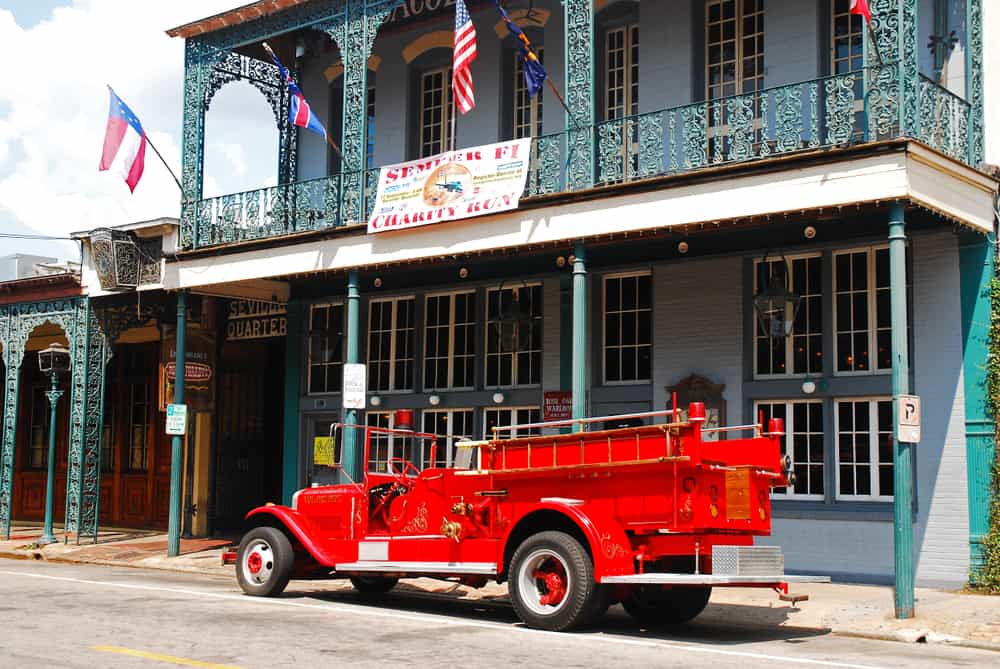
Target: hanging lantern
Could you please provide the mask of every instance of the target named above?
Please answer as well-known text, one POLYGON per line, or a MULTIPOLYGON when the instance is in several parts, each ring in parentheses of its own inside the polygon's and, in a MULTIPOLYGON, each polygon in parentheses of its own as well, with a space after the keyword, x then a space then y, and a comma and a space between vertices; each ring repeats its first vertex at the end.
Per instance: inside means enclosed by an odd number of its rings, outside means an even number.
POLYGON ((789 289, 789 270, 787 261, 782 253, 780 263, 769 260, 766 253, 758 270, 758 290, 754 297, 754 310, 763 333, 770 338, 784 338, 791 335, 802 298, 789 289))
POLYGON ((38 357, 39 371, 44 375, 64 375, 70 370, 70 355, 67 348, 58 343, 54 343, 46 348, 38 352, 38 357))
POLYGON ((90 232, 90 241, 94 264, 102 290, 118 290, 137 287, 139 282, 140 264, 140 253, 134 238, 129 232, 101 228, 90 232))

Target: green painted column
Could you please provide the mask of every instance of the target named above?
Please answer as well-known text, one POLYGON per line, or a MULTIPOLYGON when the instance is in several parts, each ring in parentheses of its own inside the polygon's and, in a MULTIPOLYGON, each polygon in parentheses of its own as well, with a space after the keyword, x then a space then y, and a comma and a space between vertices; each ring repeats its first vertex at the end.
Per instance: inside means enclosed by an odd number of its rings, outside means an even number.
POLYGON ((306 307, 300 303, 288 302, 286 316, 287 328, 286 333, 284 403, 283 423, 282 498, 285 505, 291 505, 292 495, 300 488, 300 400, 302 385, 302 375, 305 358, 303 354, 303 347, 308 326, 305 322, 306 307))
MULTIPOLYGON (((582 243, 577 243, 575 249, 575 259, 573 265, 573 313, 572 368, 572 419, 586 418, 587 413, 588 363, 587 346, 587 276, 585 260, 585 249, 582 243)), ((578 425, 574 429, 581 432, 584 426, 578 425)))
POLYGON ((913 444, 900 442, 895 427, 899 396, 909 394, 908 326, 907 320, 906 253, 905 218, 903 205, 893 205, 890 211, 889 232, 892 368, 894 439, 894 554, 895 576, 895 613, 897 618, 912 618, 914 614, 914 574, 912 500, 913 495, 912 466, 913 444))
POLYGON ((51 389, 46 393, 50 406, 50 413, 48 443, 47 474, 43 535, 37 540, 38 544, 43 545, 55 543, 56 539, 53 534, 53 507, 55 464, 55 452, 57 409, 58 401, 64 393, 58 387, 58 375, 54 372, 50 373, 51 380, 51 389))
MULTIPOLYGON (((184 436, 172 436, 168 534, 168 557, 175 557, 179 555, 180 545, 181 513, 181 494, 184 436)), ((176 365, 174 393, 174 404, 184 404, 186 345, 186 292, 180 291, 177 295, 177 302, 175 360, 176 365)))
MULTIPOLYGON (((348 276, 347 293, 347 320, 346 363, 360 363, 360 292, 359 277, 357 271, 351 271, 348 276)), ((347 428, 344 432, 343 442, 342 465, 346 473, 351 479, 356 481, 360 480, 360 461, 361 455, 359 451, 361 447, 359 429, 347 428)), ((349 425, 358 425, 358 409, 349 409, 344 412, 344 424, 349 425)))
POLYGON ((970 581, 975 583, 978 570, 982 568, 982 541, 989 528, 991 465, 995 458, 994 423, 990 415, 987 387, 987 371, 984 361, 988 360, 991 313, 991 281, 995 273, 994 257, 989 238, 981 234, 966 232, 960 238, 959 255, 963 350, 963 369, 965 400, 965 428, 967 465, 970 547, 970 581))

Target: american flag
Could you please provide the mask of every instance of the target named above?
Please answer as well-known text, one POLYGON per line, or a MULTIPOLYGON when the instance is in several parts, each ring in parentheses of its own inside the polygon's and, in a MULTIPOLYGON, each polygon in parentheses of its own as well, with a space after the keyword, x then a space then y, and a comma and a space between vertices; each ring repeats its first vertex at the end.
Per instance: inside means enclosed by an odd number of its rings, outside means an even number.
POLYGON ((458 109, 465 115, 475 107, 474 88, 470 68, 470 64, 477 58, 477 49, 476 32, 464 0, 456 0, 456 13, 452 87, 458 109))

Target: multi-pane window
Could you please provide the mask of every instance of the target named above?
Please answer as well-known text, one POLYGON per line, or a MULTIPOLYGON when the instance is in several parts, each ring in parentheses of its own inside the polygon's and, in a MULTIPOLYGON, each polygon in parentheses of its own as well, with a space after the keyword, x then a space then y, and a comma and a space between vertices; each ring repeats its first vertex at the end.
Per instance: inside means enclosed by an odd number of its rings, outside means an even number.
POLYGON ((129 470, 133 472, 147 472, 149 464, 150 432, 149 428, 150 408, 150 397, 152 385, 149 371, 150 361, 147 351, 134 351, 129 355, 127 380, 128 396, 127 429, 126 433, 129 470))
POLYGON ((31 412, 30 435, 28 461, 28 467, 34 469, 41 469, 46 467, 48 462, 47 448, 48 440, 49 416, 48 401, 45 394, 47 389, 44 385, 32 388, 31 397, 31 412))
POLYGON ((613 120, 638 114, 639 110, 639 28, 637 24, 609 29, 606 34, 605 69, 605 93, 604 116, 605 120, 613 120))
MULTIPOLYGON (((388 462, 393 453, 395 435, 390 434, 373 432, 369 437, 368 472, 388 473, 388 462)), ((393 428, 393 414, 389 412, 367 412, 366 417, 366 426, 388 429, 393 428)))
POLYGON ((414 390, 414 341, 416 300, 411 297, 371 301, 370 308, 368 351, 368 387, 370 391, 391 391, 414 390))
POLYGON ((535 385, 541 382, 542 338, 542 290, 540 285, 524 285, 517 287, 490 289, 487 295, 487 324, 486 385, 494 387, 535 385))
POLYGON ((706 95, 709 100, 758 91, 764 86, 764 0, 711 0, 706 7, 706 95))
POLYGON ((424 361, 424 388, 428 390, 467 389, 474 387, 475 329, 476 299, 474 291, 452 294, 427 296, 426 302, 424 361))
MULTIPOLYGON (((513 135, 514 139, 540 136, 542 131, 543 113, 543 97, 541 92, 530 97, 525 78, 524 65, 519 53, 514 53, 514 112, 513 135)), ((535 52, 540 62, 544 64, 544 48, 536 47, 535 52)))
POLYGON ((836 371, 842 373, 866 373, 892 370, 889 252, 887 248, 871 248, 835 254, 834 290, 835 294, 835 318, 836 371))
POLYGON ((850 13, 851 0, 834 0, 832 4, 831 30, 832 58, 832 74, 844 74, 861 70, 863 66, 863 46, 864 18, 860 15, 850 13))
POLYGON ((452 467, 455 457, 455 443, 472 438, 474 429, 474 411, 470 409, 461 410, 441 410, 423 411, 422 416, 423 432, 438 435, 435 461, 430 463, 431 453, 429 443, 425 443, 423 457, 423 467, 452 467))
MULTIPOLYGON (((493 427, 529 425, 539 423, 541 419, 541 410, 536 407, 522 407, 518 408, 509 408, 489 409, 485 410, 485 426, 484 435, 486 439, 494 438, 493 427)), ((535 427, 512 430, 502 430, 496 433, 496 438, 502 439, 540 435, 540 429, 535 427)))
POLYGON ((337 392, 341 391, 344 356, 344 315, 343 306, 339 304, 313 305, 310 312, 309 350, 308 368, 309 370, 308 393, 322 393, 337 392))
MULTIPOLYGON (((755 318, 755 372, 757 376, 792 374, 821 374, 823 369, 823 352, 822 259, 820 255, 811 256, 763 261, 755 262, 755 294, 767 284, 772 288, 787 286, 791 292, 798 294, 801 298, 790 336, 784 337, 771 337, 764 329, 759 320, 755 318)), ((792 319, 793 313, 785 313, 786 319, 792 319)))
POLYGON ((114 426, 116 421, 117 407, 117 402, 113 402, 113 396, 111 392, 112 384, 106 382, 103 405, 103 426, 101 440, 101 459, 100 464, 102 472, 109 472, 113 471, 115 466, 114 449, 114 426))
POLYGON ((451 144, 452 92, 451 83, 452 71, 450 67, 425 72, 421 75, 420 96, 420 126, 419 157, 426 157, 438 154, 448 150, 451 144))
POLYGON ((651 377, 652 325, 651 275, 647 273, 607 277, 604 282, 604 382, 648 381, 651 377))
POLYGON ((772 418, 782 418, 785 422, 786 435, 782 440, 782 456, 790 454, 795 478, 794 484, 787 488, 774 488, 773 495, 798 499, 815 499, 820 500, 824 498, 824 434, 823 403, 819 400, 809 401, 768 401, 755 403, 755 411, 763 414, 764 426, 772 418))
POLYGON ((893 487, 892 401, 886 397, 877 399, 843 400, 836 401, 837 467, 837 498, 885 500, 892 499, 893 487))

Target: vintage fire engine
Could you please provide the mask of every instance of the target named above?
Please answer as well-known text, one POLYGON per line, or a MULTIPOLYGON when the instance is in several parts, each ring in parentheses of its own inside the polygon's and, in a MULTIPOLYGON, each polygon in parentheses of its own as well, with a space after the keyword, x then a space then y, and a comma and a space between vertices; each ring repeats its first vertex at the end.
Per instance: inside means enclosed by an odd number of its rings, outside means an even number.
POLYGON ((683 414, 677 410, 634 414, 627 418, 667 422, 633 427, 557 433, 570 426, 605 427, 621 416, 495 428, 491 440, 456 444, 456 467, 437 467, 440 436, 412 431, 412 411, 397 412, 395 429, 341 425, 336 428, 363 431, 366 464, 376 438, 401 440, 403 457, 389 457, 383 471, 366 473, 361 482, 307 488, 294 494, 291 506, 269 505, 252 510, 246 518, 252 527, 242 539, 236 559, 237 578, 244 593, 261 596, 278 596, 292 578, 349 578, 360 593, 375 596, 389 591, 401 577, 435 577, 480 587, 490 580, 509 583, 510 598, 519 618, 530 627, 563 631, 595 621, 616 600, 643 624, 686 622, 706 607, 713 586, 768 587, 787 593, 789 582, 826 581, 826 577, 785 575, 780 547, 753 546, 753 537, 769 535, 771 519, 770 491, 789 484, 791 460, 780 455, 783 421, 725 428, 705 428, 705 405, 693 402, 683 414), (542 433, 538 436, 521 436, 526 430, 542 433))

